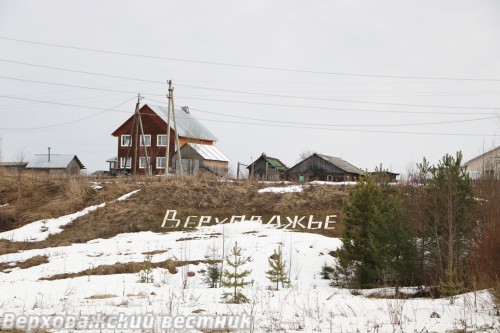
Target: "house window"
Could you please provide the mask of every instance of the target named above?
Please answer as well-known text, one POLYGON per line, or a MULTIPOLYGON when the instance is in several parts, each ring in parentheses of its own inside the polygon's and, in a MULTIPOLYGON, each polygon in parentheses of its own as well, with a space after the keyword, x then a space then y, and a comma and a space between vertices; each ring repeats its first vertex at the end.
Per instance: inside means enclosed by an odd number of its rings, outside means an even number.
POLYGON ((131 138, 131 136, 129 135, 122 135, 121 138, 121 146, 127 146, 127 147, 132 145, 131 138))
POLYGON ((123 168, 127 168, 127 169, 131 168, 131 162, 132 158, 131 157, 125 158, 126 157, 121 157, 120 160, 120 167, 123 168))
POLYGON ((167 135, 158 135, 157 138, 157 145, 158 147, 162 146, 166 146, 167 144, 167 135))
POLYGON ((151 135, 147 134, 145 135, 141 135, 140 144, 140 146, 151 146, 151 135))
POLYGON ((333 181, 333 175, 327 175, 327 181, 331 181, 329 182, 333 181))
POLYGON ((139 162, 139 168, 143 169, 148 167, 149 165, 150 167, 150 158, 149 156, 146 161, 146 158, 147 157, 140 157, 139 162))
POLYGON ((156 162, 156 168, 159 169, 165 169, 166 161, 166 157, 157 157, 156 162))

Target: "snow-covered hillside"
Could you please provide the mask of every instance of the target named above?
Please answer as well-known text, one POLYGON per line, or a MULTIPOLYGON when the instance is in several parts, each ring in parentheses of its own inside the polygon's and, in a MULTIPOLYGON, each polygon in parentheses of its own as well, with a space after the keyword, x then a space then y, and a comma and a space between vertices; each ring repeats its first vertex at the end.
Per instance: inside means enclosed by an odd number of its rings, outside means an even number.
MULTIPOLYGON (((328 253, 342 245, 340 240, 316 234, 281 230, 255 222, 243 222, 205 227, 190 231, 179 231, 161 234, 150 232, 120 234, 110 239, 98 239, 82 244, 24 251, 0 256, 0 265, 14 264, 38 256, 47 256, 49 262, 24 269, 16 268, 0 272, 0 314, 75 315, 151 314, 155 316, 205 314, 213 315, 246 313, 254 317, 253 328, 255 332, 281 331, 286 332, 443 332, 454 329, 463 329, 476 332, 499 332, 499 317, 494 317, 490 295, 486 291, 458 296, 452 302, 448 299, 421 299, 395 300, 366 297, 377 290, 365 291, 358 295, 353 291, 331 287, 328 280, 321 280, 320 272, 323 265, 335 266, 335 259, 328 253), (201 271, 208 267, 203 263, 178 267, 178 273, 172 274, 166 269, 156 267, 153 271, 154 283, 138 283, 138 274, 90 275, 49 281, 40 279, 64 273, 77 273, 103 265, 112 265, 117 263, 144 262, 150 253, 152 263, 172 259, 176 261, 195 261, 207 259, 211 247, 221 254, 223 246, 227 250, 237 241, 251 261, 244 267, 252 270, 253 285, 246 287, 244 292, 251 302, 247 304, 226 304, 221 299, 224 288, 209 289, 203 281, 201 271), (269 269, 268 259, 281 244, 290 271, 291 287, 276 291, 272 290, 264 272, 269 269)), ((160 332, 158 325, 154 331, 160 332)))

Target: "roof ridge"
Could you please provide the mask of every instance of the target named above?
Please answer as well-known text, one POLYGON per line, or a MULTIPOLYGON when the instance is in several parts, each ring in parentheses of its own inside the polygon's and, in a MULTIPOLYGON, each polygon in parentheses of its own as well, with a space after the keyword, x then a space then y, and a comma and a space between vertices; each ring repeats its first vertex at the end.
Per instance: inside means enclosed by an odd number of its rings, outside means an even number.
POLYGON ((469 164, 471 162, 481 158, 485 156, 490 153, 491 153, 497 150, 498 149, 500 149, 500 146, 497 147, 492 149, 477 156, 471 159, 464 163, 464 165, 469 164))

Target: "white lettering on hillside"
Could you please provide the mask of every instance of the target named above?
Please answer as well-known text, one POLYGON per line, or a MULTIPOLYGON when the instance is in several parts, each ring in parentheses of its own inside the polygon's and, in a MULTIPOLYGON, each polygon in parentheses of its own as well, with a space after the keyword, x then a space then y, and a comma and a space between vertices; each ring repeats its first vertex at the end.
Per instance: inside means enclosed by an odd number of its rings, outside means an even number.
MULTIPOLYGON (((327 215, 324 220, 315 220, 314 215, 302 216, 284 216, 283 221, 287 221, 283 226, 281 222, 283 217, 279 215, 274 215, 266 221, 259 215, 247 217, 246 215, 234 215, 230 217, 222 218, 203 215, 199 217, 190 215, 186 217, 182 224, 184 228, 198 228, 204 225, 217 224, 229 224, 247 221, 256 222, 263 224, 276 226, 276 228, 291 229, 295 229, 318 230, 322 229, 327 230, 334 230, 336 221, 337 215, 327 215)), ((177 210, 167 210, 161 226, 163 228, 178 228, 180 227, 182 220, 177 218, 177 210)))

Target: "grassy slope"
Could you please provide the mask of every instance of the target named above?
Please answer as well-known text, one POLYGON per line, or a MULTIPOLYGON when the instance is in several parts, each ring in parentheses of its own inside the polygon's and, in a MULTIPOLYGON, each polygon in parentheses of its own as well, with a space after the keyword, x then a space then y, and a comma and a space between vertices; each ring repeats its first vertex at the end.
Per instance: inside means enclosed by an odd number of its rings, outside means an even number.
MULTIPOLYGON (((64 178, 24 176, 20 180, 16 177, 0 177, 0 198, 10 205, 0 209, 0 231, 9 230, 40 219, 62 216, 95 204, 109 202, 105 207, 75 220, 72 224, 66 226, 64 232, 50 236, 47 240, 39 242, 12 242, 0 239, 0 254, 15 252, 21 250, 66 245, 85 242, 98 238, 110 238, 119 233, 145 231, 165 232, 173 229, 162 229, 161 224, 167 209, 176 209, 180 212, 178 218, 184 219, 190 215, 209 215, 225 218, 234 215, 262 215, 265 221, 274 215, 288 216, 297 215, 315 215, 317 221, 323 219, 326 214, 339 214, 347 193, 342 187, 318 186, 308 186, 303 192, 282 194, 266 193, 258 193, 259 185, 254 183, 241 183, 237 184, 192 178, 181 181, 172 180, 164 181, 156 177, 150 178, 124 178, 108 179, 111 183, 101 183, 102 189, 92 189, 89 178, 64 178), (110 202, 122 195, 136 189, 142 189, 124 202, 110 202)), ((328 236, 337 236, 339 232, 335 231, 321 231, 328 236)))

